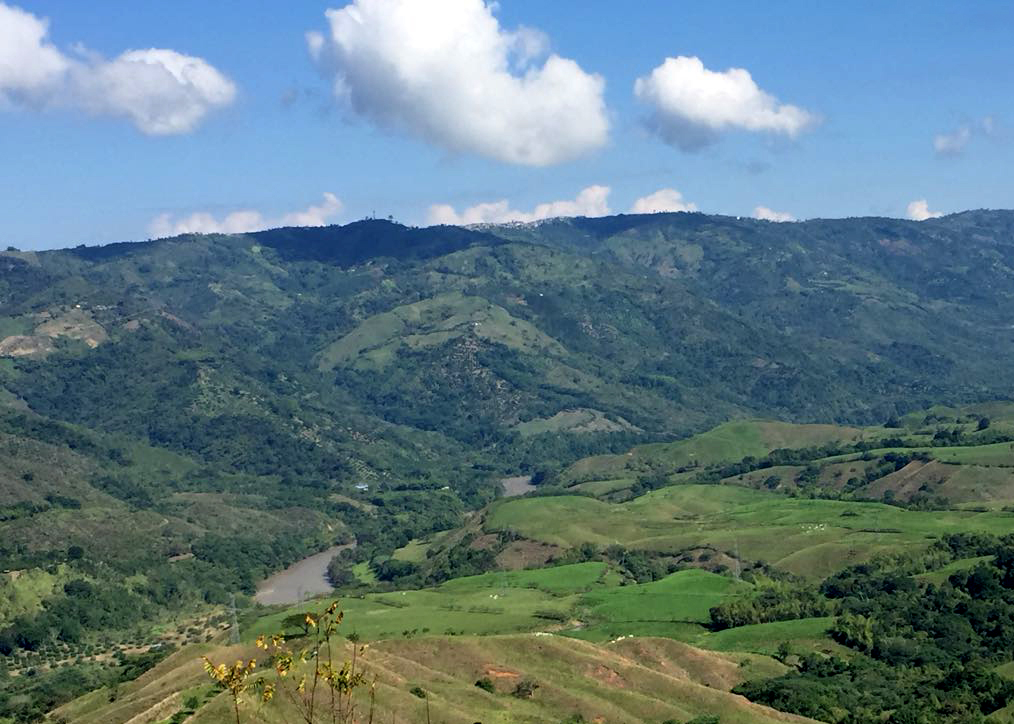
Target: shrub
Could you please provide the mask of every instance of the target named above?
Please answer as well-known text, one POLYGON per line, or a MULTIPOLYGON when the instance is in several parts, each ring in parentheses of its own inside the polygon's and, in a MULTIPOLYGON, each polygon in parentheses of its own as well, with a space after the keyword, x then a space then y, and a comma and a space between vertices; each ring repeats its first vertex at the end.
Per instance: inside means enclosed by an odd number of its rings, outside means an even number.
POLYGON ((512 694, 515 697, 521 699, 531 699, 534 695, 535 691, 539 688, 539 684, 530 679, 522 679, 516 686, 512 694))
POLYGON ((483 677, 475 682, 475 686, 486 691, 490 693, 495 693, 495 686, 492 680, 488 677, 483 677))

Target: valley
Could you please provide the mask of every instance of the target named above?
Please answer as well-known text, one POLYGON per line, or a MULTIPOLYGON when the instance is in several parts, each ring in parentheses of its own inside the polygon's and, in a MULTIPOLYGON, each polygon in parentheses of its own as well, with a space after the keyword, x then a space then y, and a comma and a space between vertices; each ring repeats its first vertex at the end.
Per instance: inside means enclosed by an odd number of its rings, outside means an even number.
MULTIPOLYGON (((1004 321, 1014 313, 1014 214, 984 210, 916 223, 885 219, 821 220, 777 227, 753 220, 682 213, 554 220, 535 224, 414 228, 373 220, 337 227, 205 235, 51 252, 0 252, 0 659, 0 715, 22 724, 36 721, 218 724, 229 720, 229 697, 201 670, 201 655, 218 662, 259 657, 256 637, 283 631, 296 646, 312 634, 304 618, 336 599, 345 616, 334 643, 342 658, 368 643, 362 664, 377 681, 378 714, 385 720, 490 721, 762 721, 892 722, 916 704, 927 721, 1003 721, 1014 693, 1002 622, 1012 615, 1009 547, 1014 529, 1014 405, 1006 397, 1014 339, 1004 321)), ((293 714, 282 705, 258 710, 270 722, 293 714)))

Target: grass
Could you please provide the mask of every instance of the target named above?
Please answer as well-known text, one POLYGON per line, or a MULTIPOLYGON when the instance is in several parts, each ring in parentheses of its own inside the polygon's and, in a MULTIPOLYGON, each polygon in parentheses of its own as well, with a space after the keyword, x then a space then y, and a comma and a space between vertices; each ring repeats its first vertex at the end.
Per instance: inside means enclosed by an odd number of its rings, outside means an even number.
POLYGON ((420 563, 426 561, 426 553, 433 543, 417 540, 413 540, 406 545, 394 551, 391 557, 397 560, 416 563, 420 563))
MULTIPOLYGON (((569 619, 579 593, 598 585, 606 572, 606 564, 597 561, 536 570, 493 573, 455 579, 432 589, 366 595, 359 598, 343 599, 342 605, 357 634, 365 640, 373 640, 430 634, 485 635, 541 630, 569 619)), ((251 638, 278 630, 284 618, 313 604, 304 604, 291 607, 261 619, 245 634, 251 638)))
POLYGON ((20 615, 40 610, 43 601, 51 595, 58 585, 64 583, 68 578, 65 564, 60 564, 54 574, 42 569, 33 569, 15 573, 0 574, 0 610, 0 627, 20 615))
POLYGON ((319 369, 326 370, 345 365, 381 369, 392 361, 397 350, 403 344, 413 348, 431 347, 465 335, 472 335, 519 350, 535 354, 564 352, 560 344, 528 322, 512 316, 507 310, 478 297, 467 296, 459 292, 450 292, 410 304, 399 306, 389 311, 369 317, 353 330, 327 347, 320 355, 319 369))
POLYGON ((352 568, 353 573, 359 581, 365 584, 372 584, 378 582, 375 574, 370 566, 368 561, 364 561, 354 565, 352 568))
POLYGON ((883 428, 857 428, 837 425, 795 424, 776 421, 736 420, 687 439, 671 443, 660 443, 638 446, 626 454, 593 456, 577 462, 564 472, 564 478, 573 481, 624 477, 624 472, 652 465, 659 465, 675 468, 696 464, 705 465, 738 461, 748 456, 762 457, 779 448, 798 448, 834 442, 854 441, 866 437, 875 437, 883 432, 883 428))
POLYGON ((492 530, 512 529, 532 539, 567 547, 587 541, 601 545, 619 544, 631 547, 674 552, 707 544, 725 552, 738 550, 745 560, 762 560, 789 571, 812 578, 820 578, 844 566, 868 559, 874 555, 924 547, 932 539, 951 532, 976 531, 1001 535, 1010 530, 1014 515, 1002 512, 940 511, 911 511, 883 504, 790 498, 779 494, 733 486, 675 485, 618 505, 579 496, 546 497, 503 501, 493 508, 486 526, 492 530))
MULTIPOLYGON (((710 608, 749 589, 748 585, 726 577, 696 569, 676 572, 656 582, 622 587, 603 562, 587 562, 534 570, 492 573, 455 579, 433 589, 367 595, 341 601, 353 632, 366 641, 407 638, 429 635, 489 635, 562 629, 578 616, 586 623, 560 632, 570 637, 601 642, 622 636, 663 637, 692 642, 702 637, 710 608)), ((249 638, 279 630, 283 619, 314 604, 302 604, 265 616, 244 633, 249 638)))
POLYGON ((597 497, 601 497, 613 493, 630 488, 635 484, 636 480, 633 478, 618 478, 620 479, 603 480, 577 484, 571 487, 575 490, 589 493, 597 497))
MULTIPOLYGON (((365 641, 404 637, 408 635, 486 635, 541 630, 548 624, 545 615, 566 619, 574 600, 527 588, 507 589, 491 587, 450 591, 435 589, 366 595, 362 598, 342 599, 342 606, 350 622, 348 633, 354 632, 365 641)), ((307 605, 293 607, 260 620, 244 634, 251 639, 262 633, 271 633, 280 629, 282 620, 291 614, 306 610, 307 605)))
MULTIPOLYGON (((685 721, 704 715, 717 715, 724 724, 771 724, 788 721, 804 723, 811 720, 783 715, 730 694, 730 690, 748 677, 779 675, 785 668, 767 658, 706 651, 675 642, 652 639, 626 641, 604 646, 560 636, 511 635, 479 638, 464 636, 383 641, 372 644, 361 660, 376 683, 377 721, 405 724, 427 720, 457 724, 480 721, 498 724, 552 722, 570 719, 634 722, 685 721), (511 697, 515 685, 524 678, 539 684, 532 698, 511 697), (494 692, 483 691, 472 683, 481 676, 492 679, 494 692), (410 693, 416 686, 426 693, 425 702, 410 693)), ((215 662, 260 656, 251 645, 188 647, 161 663, 138 680, 120 688, 116 701, 110 702, 108 692, 96 692, 60 708, 55 714, 79 724, 97 724, 139 717, 147 721, 162 719, 180 709, 180 699, 173 692, 191 692, 207 683, 197 658, 205 653, 215 662)), ((231 715, 227 696, 220 695, 205 702, 190 720, 194 724, 228 724, 231 715)), ((245 709, 246 721, 282 722, 279 709, 288 706, 286 696, 277 696, 275 702, 255 713, 252 707, 245 709)), ((368 687, 363 688, 359 708, 365 717, 368 687)))
POLYGON ((530 588, 556 595, 560 595, 584 591, 602 582, 607 570, 607 564, 600 562, 586 562, 548 568, 503 572, 493 572, 475 576, 452 579, 439 588, 448 592, 463 591, 487 588, 530 588))
POLYGON ((591 620, 604 619, 613 623, 706 623, 709 619, 709 609, 750 588, 747 584, 739 583, 730 578, 701 570, 692 569, 676 572, 656 582, 591 592, 581 598, 581 606, 589 608, 591 620))
POLYGON ((768 655, 773 655, 781 641, 787 641, 794 651, 829 651, 855 653, 831 641, 826 632, 833 621, 833 617, 822 617, 749 625, 707 634, 696 640, 696 644, 708 649, 727 652, 750 652, 768 655))
POLYGON ((630 638, 664 638, 684 642, 699 640, 706 630, 699 624, 679 622, 651 621, 629 622, 617 622, 607 621, 561 631, 560 634, 569 637, 597 643, 603 643, 630 638))
POLYGON ((950 462, 962 464, 975 464, 980 465, 1014 467, 1014 443, 1002 442, 993 444, 962 447, 933 448, 932 453, 937 459, 944 462, 950 462))
POLYGON ((31 319, 25 315, 21 317, 0 317, 0 341, 8 336, 23 335, 30 335, 34 329, 34 325, 31 319))
POLYGON ((550 432, 588 433, 593 432, 609 432, 636 429, 626 421, 620 422, 609 419, 599 410, 580 408, 578 409, 561 411, 548 418, 537 418, 517 424, 514 428, 524 437, 550 432))
POLYGON ((915 579, 931 583, 938 586, 946 582, 951 575, 956 572, 969 570, 977 566, 982 563, 990 562, 994 556, 982 556, 957 560, 937 570, 915 576, 915 579))

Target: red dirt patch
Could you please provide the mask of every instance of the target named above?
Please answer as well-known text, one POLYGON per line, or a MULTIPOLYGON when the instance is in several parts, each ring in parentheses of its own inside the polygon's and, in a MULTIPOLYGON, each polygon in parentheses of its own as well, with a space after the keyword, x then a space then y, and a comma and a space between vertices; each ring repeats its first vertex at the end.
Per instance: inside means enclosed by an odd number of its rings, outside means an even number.
POLYGON ((484 673, 490 677, 496 679, 508 678, 513 679, 521 678, 520 674, 505 670, 500 670, 492 668, 487 668, 484 673))
POLYGON ((614 670, 599 663, 589 672, 590 676, 603 683, 611 687, 623 689, 627 688, 627 682, 614 670))
POLYGON ((508 570, 517 570, 532 567, 540 567, 544 566, 561 553, 562 549, 550 544, 529 540, 513 541, 502 551, 496 556, 496 563, 502 568, 508 570))

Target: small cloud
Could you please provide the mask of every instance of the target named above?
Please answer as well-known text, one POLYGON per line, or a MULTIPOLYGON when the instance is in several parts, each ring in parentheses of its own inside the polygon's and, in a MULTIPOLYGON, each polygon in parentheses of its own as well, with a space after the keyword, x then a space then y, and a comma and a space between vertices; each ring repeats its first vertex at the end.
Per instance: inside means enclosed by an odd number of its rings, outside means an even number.
POLYGON ((427 223, 433 225, 443 224, 460 226, 485 223, 529 222, 551 218, 580 216, 593 217, 609 215, 608 197, 611 190, 608 186, 593 185, 585 188, 572 200, 562 200, 538 204, 532 211, 526 212, 510 208, 508 200, 481 203, 457 212, 451 205, 439 204, 431 206, 428 213, 427 223))
POLYGON ((0 110, 18 108, 37 110, 52 108, 76 108, 93 114, 127 117, 142 132, 153 136, 191 132, 210 111, 232 104, 237 92, 233 82, 204 60, 168 49, 128 50, 110 61, 83 48, 77 48, 73 57, 65 54, 48 40, 48 21, 0 1, 0 110))
POLYGON ((355 113, 382 128, 408 133, 454 153, 469 153, 513 164, 547 166, 574 159, 606 144, 610 124, 603 96, 605 84, 603 77, 585 71, 574 61, 548 52, 549 39, 538 30, 523 27, 513 31, 503 30, 494 14, 496 3, 472 0, 425 3, 414 0, 354 0, 343 8, 327 10, 328 32, 307 32, 307 48, 323 74, 333 81, 335 94, 355 113))
POLYGON ((697 204, 684 200, 682 193, 672 188, 664 188, 646 196, 639 198, 633 203, 630 212, 637 214, 646 214, 668 212, 693 212, 698 210, 697 204))
POLYGON ((999 135, 999 128, 996 119, 992 116, 985 116, 977 121, 963 124, 950 132, 935 135, 933 141, 934 152, 941 157, 950 157, 962 155, 970 143, 977 137, 992 139, 997 139, 999 135))
POLYGON ((934 218, 938 218, 944 216, 943 212, 931 211, 928 206, 927 199, 919 199, 908 204, 907 209, 907 218, 916 221, 922 221, 934 218))
POLYGON ((156 238, 161 238, 186 234, 236 234, 272 228, 295 226, 323 226, 330 222, 343 208, 342 202, 332 193, 324 193, 322 204, 312 205, 303 210, 287 213, 279 217, 265 217, 259 210, 235 210, 220 219, 207 212, 197 212, 185 217, 174 219, 168 214, 161 214, 152 221, 149 227, 151 235, 156 238))
POLYGON ((937 134, 933 140, 934 151, 940 156, 954 156, 962 154, 972 137, 972 131, 970 126, 964 125, 950 133, 937 134))
POLYGON ((753 217, 756 219, 774 222, 793 222, 798 220, 792 213, 776 211, 764 206, 756 206, 753 212, 753 217))
POLYGON ((720 73, 707 69, 698 57, 679 56, 668 58, 648 75, 637 79, 634 86, 634 96, 652 109, 647 126, 664 141, 685 151, 695 151, 715 142, 724 131, 737 130, 778 134, 793 138, 816 125, 819 119, 816 115, 798 106, 780 103, 777 98, 759 88, 748 71, 734 67, 720 73))

